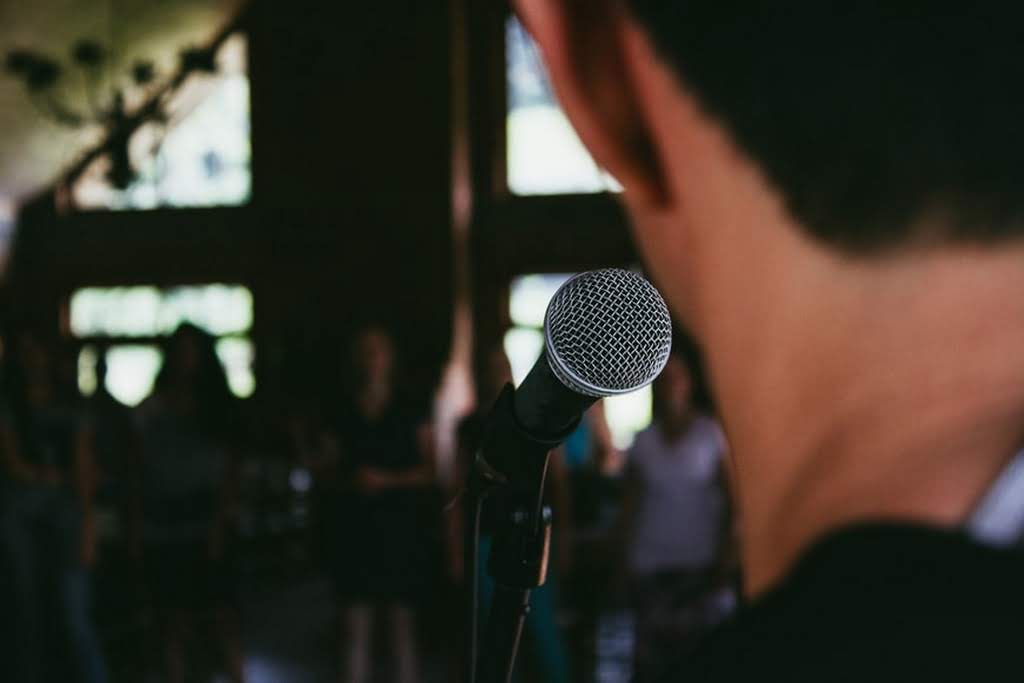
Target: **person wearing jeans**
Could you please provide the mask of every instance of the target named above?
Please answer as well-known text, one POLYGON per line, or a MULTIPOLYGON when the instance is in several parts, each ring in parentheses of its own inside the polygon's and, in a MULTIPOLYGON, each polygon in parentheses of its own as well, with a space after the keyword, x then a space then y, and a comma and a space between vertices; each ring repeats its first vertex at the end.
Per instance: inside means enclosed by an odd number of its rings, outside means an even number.
POLYGON ((105 683, 108 676, 91 612, 91 568, 95 559, 95 530, 92 507, 94 481, 91 429, 58 395, 47 350, 31 335, 16 337, 10 364, 5 373, 4 405, 0 409, 0 565, 3 569, 10 608, 4 611, 10 651, 8 659, 13 683, 34 683, 56 675, 85 683, 105 683), (69 671, 51 671, 56 666, 65 666, 69 671))

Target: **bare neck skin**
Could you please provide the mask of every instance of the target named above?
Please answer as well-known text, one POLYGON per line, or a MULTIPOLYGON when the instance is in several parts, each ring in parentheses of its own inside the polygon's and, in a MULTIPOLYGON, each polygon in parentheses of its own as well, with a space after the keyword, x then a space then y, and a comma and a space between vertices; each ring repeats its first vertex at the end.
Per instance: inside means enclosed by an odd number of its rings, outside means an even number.
POLYGON ((807 546, 828 532, 859 521, 893 519, 950 527, 959 525, 1024 438, 1024 268, 1024 246, 917 248, 881 257, 850 258, 810 241, 786 211, 778 194, 714 121, 705 116, 649 51, 644 40, 626 40, 639 103, 656 146, 669 198, 653 203, 627 190, 624 197, 634 218, 637 240, 657 281, 677 313, 702 343, 731 448, 747 593, 757 595, 781 580, 807 546))
POLYGON ((732 443, 750 591, 755 594, 777 581, 809 543, 828 531, 853 522, 878 519, 910 520, 940 526, 959 526, 1012 453, 1024 443, 1024 302, 1012 292, 1024 286, 1024 255, 1019 251, 997 257, 989 255, 938 254, 905 263, 848 268, 828 283, 803 283, 822 294, 821 298, 798 296, 781 299, 748 322, 755 334, 733 339, 728 325, 708 324, 707 349, 732 443))

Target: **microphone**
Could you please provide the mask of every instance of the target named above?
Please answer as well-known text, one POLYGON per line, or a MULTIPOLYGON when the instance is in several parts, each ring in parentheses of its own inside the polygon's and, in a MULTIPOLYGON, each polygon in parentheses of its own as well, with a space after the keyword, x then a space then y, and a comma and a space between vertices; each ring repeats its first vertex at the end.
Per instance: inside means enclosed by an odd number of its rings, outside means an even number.
POLYGON ((671 351, 672 325, 667 306, 656 288, 639 274, 623 269, 603 269, 577 274, 564 283, 553 296, 546 311, 544 323, 545 349, 517 390, 508 387, 496 403, 487 422, 480 454, 490 467, 512 480, 528 485, 537 481, 536 468, 519 460, 525 455, 544 456, 572 433, 584 412, 599 398, 629 393, 651 383, 665 366, 671 351))
POLYGON ((516 419, 527 432, 542 438, 549 438, 570 431, 584 411, 599 398, 630 393, 652 382, 665 366, 671 350, 672 328, 668 310, 659 292, 643 277, 633 272, 619 269, 603 269, 578 274, 563 284, 549 302, 544 321, 545 348, 537 362, 515 392, 513 406, 516 419))

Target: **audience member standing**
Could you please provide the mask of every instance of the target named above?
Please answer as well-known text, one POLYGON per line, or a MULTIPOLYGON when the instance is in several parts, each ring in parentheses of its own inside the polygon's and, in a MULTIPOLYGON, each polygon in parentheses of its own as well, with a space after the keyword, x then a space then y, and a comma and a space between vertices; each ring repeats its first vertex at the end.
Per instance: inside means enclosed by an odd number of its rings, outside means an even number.
POLYGON ((629 453, 626 495, 623 508, 627 566, 631 579, 637 624, 635 660, 636 680, 645 681, 669 659, 675 657, 717 618, 713 596, 720 583, 722 563, 726 557, 730 526, 723 472, 725 444, 718 425, 711 417, 697 413, 692 403, 693 381, 685 363, 674 355, 654 385, 654 422, 638 435, 629 453))
POLYGON ((86 408, 94 433, 94 445, 97 473, 97 483, 96 500, 98 508, 105 508, 116 516, 122 541, 130 510, 130 469, 137 454, 138 444, 131 410, 111 395, 106 385, 107 367, 105 358, 101 355, 96 368, 97 384, 95 392, 86 403, 86 408))
POLYGON ((188 656, 190 639, 200 627, 212 623, 228 675, 234 682, 243 680, 242 661, 235 610, 231 606, 227 551, 237 487, 237 468, 234 450, 237 417, 222 366, 217 358, 212 337, 194 326, 182 325, 168 341, 163 366, 157 378, 154 392, 137 410, 141 444, 137 530, 145 578, 151 600, 158 613, 162 629, 166 678, 173 683, 195 677, 196 659, 188 656))
POLYGON ((397 400, 395 380, 395 355, 391 338, 382 330, 370 327, 359 332, 352 347, 350 389, 336 427, 340 458, 341 482, 334 511, 333 565, 344 630, 341 643, 343 680, 347 683, 365 683, 371 679, 373 645, 371 637, 375 616, 387 615, 390 639, 387 650, 395 666, 394 680, 404 683, 418 682, 418 658, 413 609, 428 583, 430 558, 429 521, 424 505, 435 482, 430 430, 397 400))
POLYGON ((10 593, 10 608, 0 617, 9 621, 11 654, 7 662, 14 683, 34 683, 55 678, 101 683, 106 680, 106 670, 91 615, 91 579, 89 572, 96 558, 96 538, 93 499, 96 481, 91 428, 58 390, 53 357, 34 335, 24 332, 14 337, 5 378, 5 404, 0 407, 0 564, 5 578, 0 590, 10 593))

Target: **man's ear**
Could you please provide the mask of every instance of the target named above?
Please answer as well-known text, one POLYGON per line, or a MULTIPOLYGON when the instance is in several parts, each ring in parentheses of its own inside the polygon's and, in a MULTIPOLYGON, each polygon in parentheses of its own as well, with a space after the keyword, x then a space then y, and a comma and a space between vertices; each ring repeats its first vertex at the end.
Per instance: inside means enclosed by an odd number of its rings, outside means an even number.
POLYGON ((540 47, 560 104, 582 140, 598 164, 614 176, 634 199, 645 204, 662 204, 666 198, 666 185, 634 85, 635 69, 645 66, 632 63, 626 46, 628 19, 620 0, 515 0, 517 14, 540 47))

